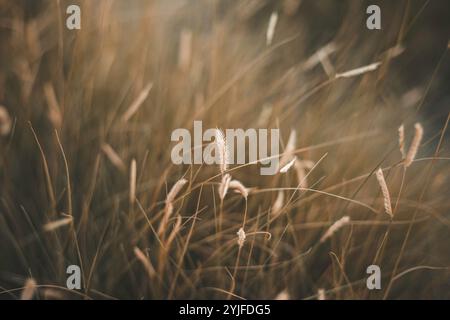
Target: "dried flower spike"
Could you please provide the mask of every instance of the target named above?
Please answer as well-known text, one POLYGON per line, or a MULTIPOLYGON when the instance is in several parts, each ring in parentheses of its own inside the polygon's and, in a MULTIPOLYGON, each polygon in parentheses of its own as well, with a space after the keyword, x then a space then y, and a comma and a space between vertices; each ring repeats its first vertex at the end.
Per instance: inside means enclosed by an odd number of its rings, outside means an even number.
POLYGON ((237 233, 238 237, 238 241, 237 241, 240 249, 241 248, 242 248, 246 239, 246 234, 243 228, 241 227, 237 233))
POLYGON ((36 281, 32 278, 28 278, 25 283, 24 288, 21 294, 21 300, 30 300, 32 299, 36 289, 36 281))
POLYGON ((247 199, 249 192, 249 191, 240 181, 236 180, 232 180, 229 184, 229 188, 234 189, 235 189, 235 191, 239 193, 246 199, 247 199))
POLYGON ((406 168, 410 166, 414 160, 421 142, 423 135, 423 128, 420 123, 416 123, 415 126, 415 133, 414 137, 407 154, 405 158, 404 166, 406 168))
POLYGON ((335 233, 344 226, 350 222, 350 218, 349 216, 345 216, 338 220, 332 225, 330 227, 325 233, 320 240, 321 243, 325 242, 328 239, 335 233))
POLYGON ((399 137, 399 147, 403 160, 405 157, 405 153, 404 146, 405 142, 404 135, 404 126, 403 124, 399 127, 398 131, 399 137))
POLYGON ((288 290, 284 290, 280 292, 275 298, 275 300, 290 300, 290 296, 288 292, 286 291, 288 290))
POLYGON ((216 143, 219 154, 219 158, 220 170, 222 174, 224 174, 228 167, 229 159, 228 149, 225 136, 221 130, 220 129, 216 129, 215 134, 215 143, 216 143))

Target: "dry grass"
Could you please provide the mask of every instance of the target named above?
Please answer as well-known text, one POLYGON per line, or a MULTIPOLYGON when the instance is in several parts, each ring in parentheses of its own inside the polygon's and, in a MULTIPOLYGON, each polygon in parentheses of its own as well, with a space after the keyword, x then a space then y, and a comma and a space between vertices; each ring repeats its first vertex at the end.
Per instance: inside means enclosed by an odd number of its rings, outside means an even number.
POLYGON ((0 0, 0 195, 0 299, 168 299, 383 299, 448 299, 450 203, 448 109, 448 36, 441 25, 448 25, 448 4, 443 1, 382 1, 383 31, 365 30, 365 1, 210 1, 159 1, 80 0, 83 18, 81 31, 67 31, 60 16, 68 2, 37 0, 27 6, 21 1, 0 0), (205 128, 279 128, 281 139, 279 172, 272 176, 260 176, 260 162, 232 165, 223 132, 217 129, 215 142, 220 151, 221 165, 174 165, 171 160, 171 132, 177 128, 191 129, 194 120, 201 120, 205 128), (81 266, 83 290, 76 291, 65 289, 68 264, 81 266), (382 290, 369 291, 366 287, 366 268, 373 263, 381 266, 382 290))
POLYGON ((320 241, 322 243, 329 239, 344 226, 350 223, 350 218, 349 216, 345 216, 343 217, 332 224, 321 238, 320 241))
POLYGON ((423 129, 420 123, 416 123, 414 126, 415 130, 415 134, 408 151, 405 158, 405 167, 409 167, 411 165, 415 158, 421 142, 422 141, 423 133, 423 129))
POLYGON ((72 223, 73 219, 70 215, 69 217, 64 218, 54 221, 48 223, 43 226, 43 229, 46 231, 52 231, 57 229, 61 227, 69 224, 72 223))

